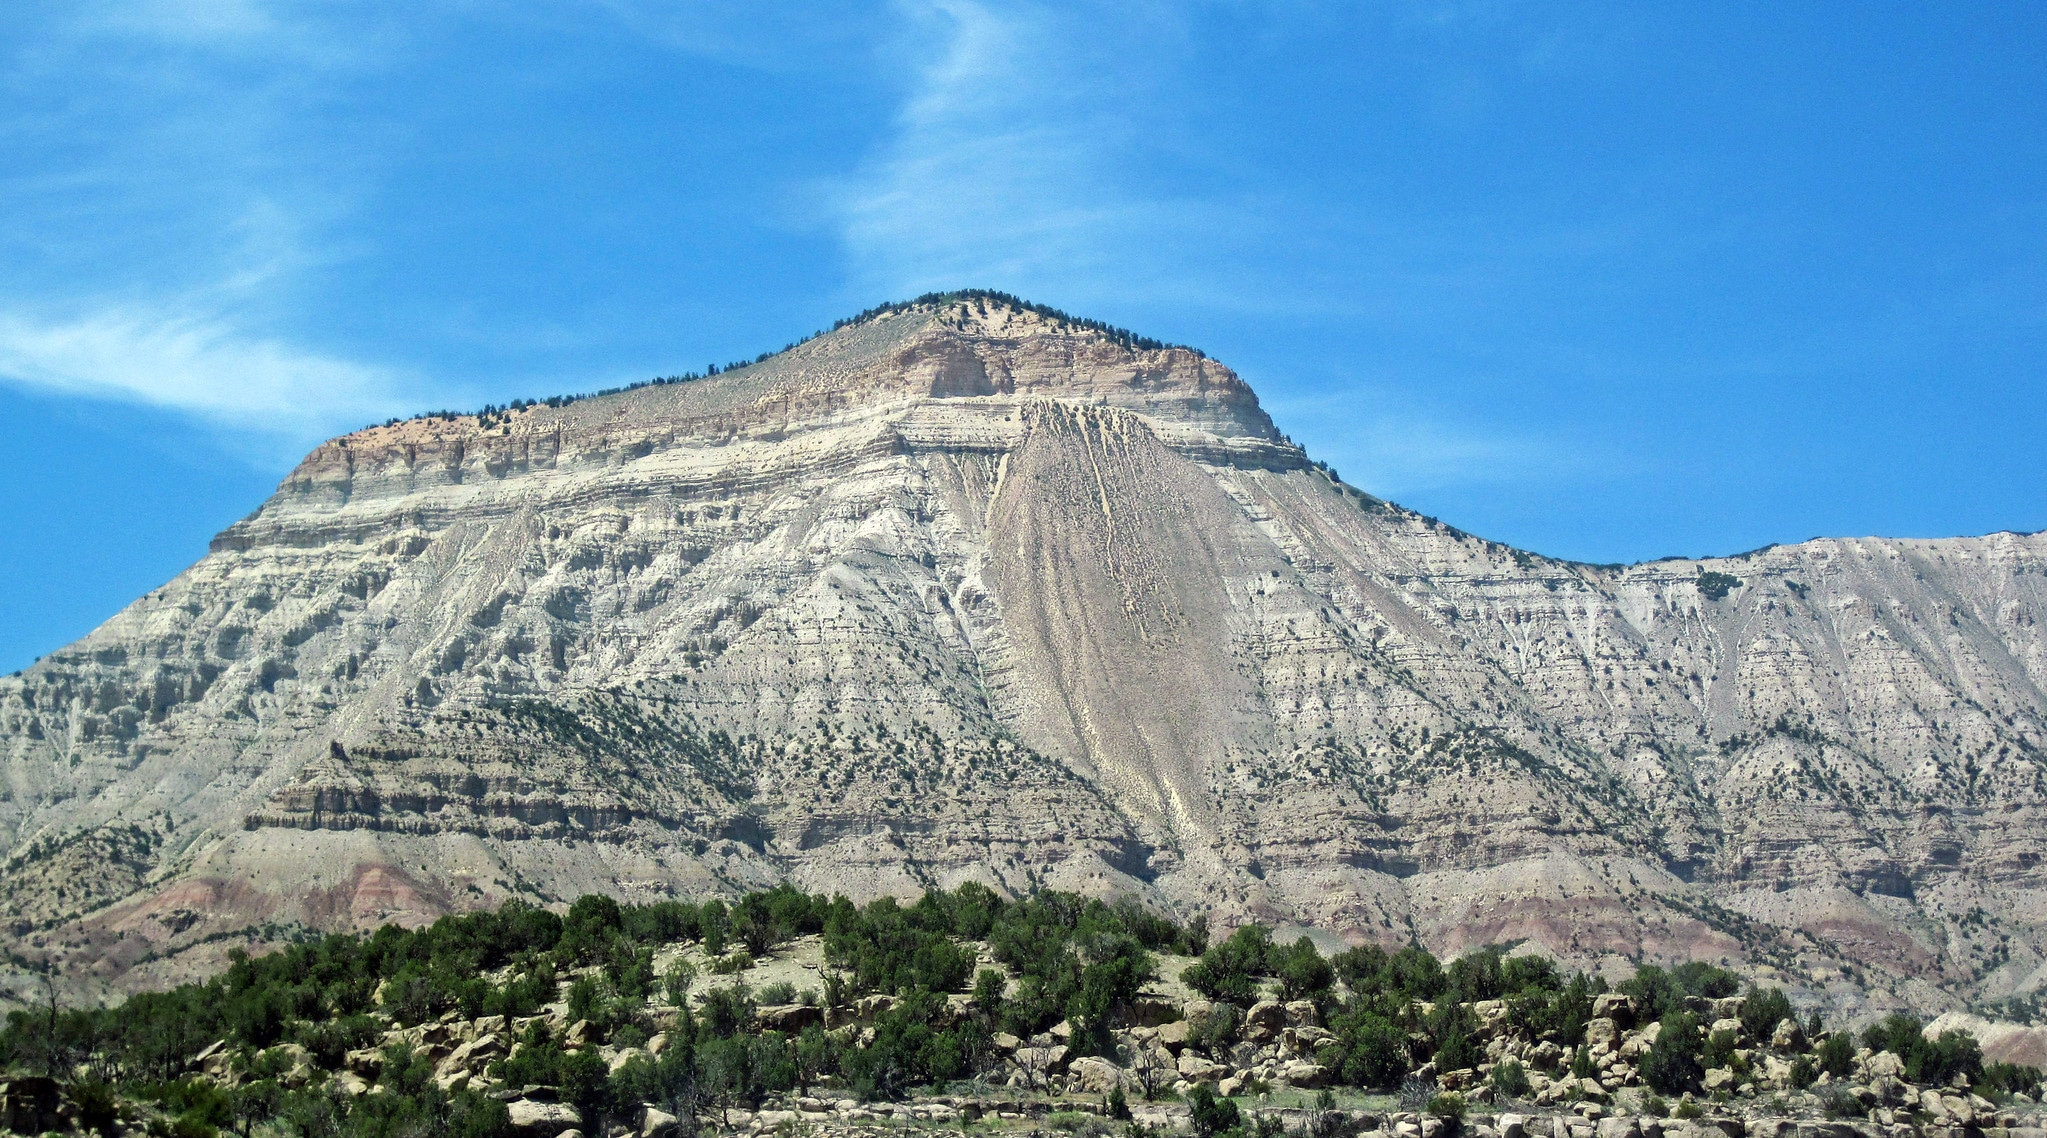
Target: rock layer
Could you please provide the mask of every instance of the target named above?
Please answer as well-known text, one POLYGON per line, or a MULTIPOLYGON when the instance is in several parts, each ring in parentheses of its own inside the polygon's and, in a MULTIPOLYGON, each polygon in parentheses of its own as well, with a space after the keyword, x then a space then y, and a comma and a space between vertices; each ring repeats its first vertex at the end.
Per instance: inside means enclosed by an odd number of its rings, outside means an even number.
POLYGON ((793 881, 858 897, 963 881, 1139 893, 1161 904, 1439 949, 1526 937, 1572 962, 1701 956, 1774 973, 1852 1007, 1868 999, 1935 1007, 2029 993, 2043 984, 2043 743, 2047 538, 1820 540, 1731 558, 1607 567, 1560 562, 1474 537, 1341 484, 1279 433, 1229 369, 1186 349, 1139 350, 1067 322, 982 299, 896 309, 722 376, 503 414, 419 420, 367 429, 324 444, 192 569, 19 676, 0 681, 1 899, 11 944, 125 988, 158 983, 250 939, 429 917, 523 893, 558 899, 596 888, 637 899, 793 881))

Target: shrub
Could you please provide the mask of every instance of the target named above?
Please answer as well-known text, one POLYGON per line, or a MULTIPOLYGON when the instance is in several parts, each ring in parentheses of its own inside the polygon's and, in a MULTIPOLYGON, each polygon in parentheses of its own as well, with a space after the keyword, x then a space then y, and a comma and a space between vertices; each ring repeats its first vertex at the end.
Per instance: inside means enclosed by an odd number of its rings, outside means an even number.
POLYGON ((316 1023, 301 1022, 294 1034, 297 1042, 308 1049, 321 1067, 332 1069, 340 1066, 347 1052, 368 1047, 377 1039, 381 1031, 379 1022, 366 1014, 316 1023))
POLYGON ((1740 977, 1734 972, 1703 961, 1690 961, 1672 970, 1672 978, 1686 994, 1711 999, 1731 997, 1740 991, 1740 977))
POLYGON ((679 958, 674 961, 663 975, 662 984, 663 992, 669 1004, 680 1007, 687 1004, 688 996, 697 975, 697 970, 688 960, 679 958))
POLYGON ((1194 1085, 1187 1094, 1190 1111, 1190 1120, 1194 1134, 1199 1138, 1209 1138, 1239 1128, 1243 1116, 1234 1100, 1217 1098, 1212 1088, 1205 1082, 1194 1085))
POLYGON ((1451 1123, 1462 1123, 1466 1112, 1466 1103, 1461 1095, 1454 1093, 1444 1093, 1436 1095, 1430 1099, 1424 1108, 1424 1113, 1432 1115, 1451 1123))
POLYGON ((1242 1021, 1242 1014, 1234 1005, 1224 1004, 1215 1007, 1206 1014, 1190 1022, 1190 1040, 1206 1050, 1215 1051, 1224 1047, 1235 1034, 1242 1021))
POLYGON ((1854 1042, 1846 1033, 1836 1033, 1826 1037, 1819 1045, 1816 1051, 1817 1062, 1820 1070, 1838 1079, 1848 1076, 1853 1071, 1854 1055, 1854 1042))
POLYGON ((1194 964, 1183 970, 1182 979, 1198 992, 1209 999, 1247 1006, 1258 998, 1258 989, 1254 976, 1266 971, 1272 948, 1269 929, 1256 924, 1239 927, 1225 942, 1212 947, 1194 964))
POLYGON ((1518 1060, 1507 1058, 1496 1064, 1491 1072, 1490 1079, 1492 1085, 1498 1093, 1510 1099, 1526 1098, 1532 1092, 1532 1084, 1524 1067, 1518 1060))
POLYGON ((1726 597, 1731 590, 1741 585, 1740 579, 1733 575, 1721 572, 1702 570, 1698 575, 1695 583, 1702 596, 1709 600, 1717 601, 1726 597))
POLYGON ((86 1079, 73 1083, 68 1089, 67 1096, 81 1128, 109 1136, 116 1132, 117 1110, 114 1090, 108 1083, 95 1079, 86 1079))
POLYGON ((1276 948, 1272 951, 1271 970, 1281 981, 1283 998, 1287 1000, 1313 999, 1319 1002, 1327 997, 1334 979, 1334 971, 1310 939, 1304 936, 1287 948, 1276 948))
POLYGON ((785 981, 767 985, 760 989, 757 995, 757 1002, 764 1006, 788 1005, 796 1001, 796 990, 793 984, 785 981))
POLYGON ((1937 1039, 1929 1041, 1922 1037, 1912 1054, 1906 1057, 1906 1072, 1912 1082, 1929 1085, 1944 1084, 1958 1076, 1972 1081, 1984 1070, 1980 1046, 1974 1037, 1961 1031, 1950 1030, 1942 1033, 1937 1039))
POLYGON ((1985 1066, 1975 1083, 1976 1092, 2001 1103, 2013 1094, 2022 1093, 2034 1096, 2042 1081, 2042 1073, 2038 1068, 2007 1063, 1993 1063, 1985 1066))
POLYGON ((973 990, 974 1005, 983 1015, 993 1019, 1000 1016, 1005 992, 1007 987, 1007 978, 1001 971, 986 967, 976 974, 973 990))
POLYGON ((1823 1112, 1830 1118, 1838 1119, 1865 1115, 1866 1111, 1847 1086, 1840 1084, 1830 1084, 1816 1092, 1820 1100, 1823 1112))
POLYGON ((1582 1079, 1591 1077, 1596 1074, 1596 1068, 1592 1062, 1588 1048, 1581 1046, 1576 1049, 1569 1067, 1569 1073, 1572 1078, 1582 1079))
POLYGON ((1676 1012, 1663 1017, 1657 1040, 1641 1058, 1639 1071, 1644 1082, 1659 1092, 1677 1094, 1696 1088, 1703 1074, 1699 1058, 1701 1042, 1697 1018, 1687 1012, 1676 1012))
POLYGON ((1702 1062, 1706 1068, 1729 1067, 1735 1062, 1734 1052, 1738 1049, 1738 1039, 1734 1031, 1723 1029, 1712 1033, 1708 1038, 1703 1049, 1702 1062))
POLYGON ((1119 1121, 1130 1121, 1133 1116, 1122 1086, 1119 1083, 1111 1089, 1105 1104, 1105 1109, 1109 1118, 1119 1121))
POLYGON ((1892 1013, 1883 1020, 1865 1029, 1864 1042, 1872 1051, 1890 1051, 1903 1059, 1911 1054, 1917 1042, 1923 1038, 1923 1024, 1915 1017, 1902 1013, 1892 1013))
POLYGON ((1366 1087, 1391 1087, 1397 1085, 1410 1070, 1410 1057, 1405 1033, 1387 1019, 1367 1009, 1357 1008, 1340 1015, 1332 1024, 1337 1040, 1333 1065, 1341 1082, 1366 1087))
POLYGON ((1778 1025, 1785 1019, 1796 1019, 1795 1010, 1781 988, 1757 989, 1752 987, 1743 1003, 1739 1017, 1748 1036, 1758 1046, 1768 1046, 1778 1025))
POLYGON ((740 950, 729 955, 718 958, 711 962, 710 969, 714 974, 725 975, 736 975, 752 968, 754 964, 754 957, 744 950, 740 950))

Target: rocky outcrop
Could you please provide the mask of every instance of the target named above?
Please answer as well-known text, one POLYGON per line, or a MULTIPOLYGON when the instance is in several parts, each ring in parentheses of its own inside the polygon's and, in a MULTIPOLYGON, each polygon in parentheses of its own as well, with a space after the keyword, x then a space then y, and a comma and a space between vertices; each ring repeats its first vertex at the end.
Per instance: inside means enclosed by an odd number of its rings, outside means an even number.
POLYGON ((725 375, 551 406, 377 426, 324 444, 195 567, 0 687, 0 901, 12 945, 110 985, 162 984, 253 938, 428 918, 521 894, 564 898, 597 888, 635 899, 740 889, 781 879, 862 897, 977 879, 1013 892, 1050 884, 1392 943, 1416 935, 1439 950, 1526 937, 1568 960, 1727 958, 1846 1008, 2023 995, 2042 986, 2047 639, 2047 537, 1822 540, 1723 559, 1599 567, 1555 561, 1469 535, 1346 486, 1282 437, 1230 370, 1187 349, 1133 350, 1100 333, 981 298, 892 310, 725 375))

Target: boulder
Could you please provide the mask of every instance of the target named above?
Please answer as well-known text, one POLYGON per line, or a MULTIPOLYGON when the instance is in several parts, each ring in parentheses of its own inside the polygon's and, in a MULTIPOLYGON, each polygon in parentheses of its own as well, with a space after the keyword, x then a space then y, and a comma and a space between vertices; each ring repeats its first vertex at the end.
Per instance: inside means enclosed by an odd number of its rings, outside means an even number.
POLYGON ((813 1025, 823 1025, 823 1011, 816 1006, 800 1004, 763 1006, 755 1011, 756 1019, 762 1030, 772 1030, 794 1035, 813 1025))
POLYGON ((1625 1116, 1602 1117, 1597 1121, 1596 1132, 1598 1138, 1641 1138, 1640 1127, 1634 1118, 1625 1116))
POLYGON ((615 1074, 632 1061, 639 1058, 651 1058, 650 1054, 642 1048, 636 1047, 630 1047, 619 1050, 609 1061, 608 1070, 615 1074))
POLYGON ((676 1116, 653 1106, 649 1105, 643 1108, 639 1124, 639 1138, 676 1138, 680 1129, 680 1119, 676 1116))
POLYGON ((1244 1040, 1261 1044, 1276 1039, 1286 1024, 1286 1014, 1282 1005, 1273 1001, 1258 1001, 1247 1011, 1242 1031, 1244 1040))
POLYGON ((586 1018, 573 1022, 562 1035, 562 1044, 564 1048, 575 1049, 589 1045, 595 1039, 596 1029, 586 1018))
POLYGON ((862 1021, 871 1021, 878 1016, 894 1009, 897 1003, 896 997, 884 994, 873 994, 854 1001, 852 1008, 855 1015, 862 1021))
POLYGON ((1062 1044, 1048 1047, 1027 1046, 1018 1048, 1014 1056, 1018 1064, 1033 1071, 1044 1074, 1061 1073, 1067 1069, 1070 1049, 1062 1044))
POLYGON ((1188 1042, 1191 1026, 1186 1020, 1176 1021, 1159 1026, 1156 1035, 1156 1042, 1177 1055, 1188 1042))
POLYGON ((1630 1026, 1635 1022, 1636 1014, 1634 1003, 1630 997, 1621 994, 1609 993, 1595 997, 1592 1012, 1595 1019, 1602 1018, 1612 1020, 1620 1027, 1630 1026))
POLYGON ((1123 1083, 1125 1076, 1123 1071, 1114 1064, 1102 1058, 1090 1056, 1073 1059, 1068 1067, 1072 1088, 1088 1093, 1107 1094, 1123 1083))
POLYGON ((1299 1054, 1308 1054, 1336 1041, 1336 1036, 1328 1030, 1314 1026, 1289 1027, 1282 1035, 1282 1043, 1289 1050, 1299 1054))
POLYGON ((1183 1052, 1178 1058, 1177 1069, 1182 1077, 1190 1081, 1197 1082, 1215 1079, 1226 1073, 1228 1069, 1192 1052, 1183 1052))
POLYGON ((1501 1138, 1528 1138, 1526 1116, 1518 1113, 1503 1113, 1497 1118, 1496 1130, 1501 1138))
POLYGON ((525 1138, 557 1138, 565 1132, 579 1129, 582 1122, 581 1114, 571 1105, 555 1102, 544 1102, 521 1098, 507 1104, 511 1127, 525 1138))
POLYGON ((478 1069, 503 1051, 503 1039, 495 1033, 486 1033, 457 1047, 437 1065, 437 1074, 448 1074, 458 1071, 478 1069))
POLYGON ((1318 1064, 1303 1060, 1296 1060, 1285 1064, 1279 1071, 1280 1077, 1293 1086, 1304 1088, 1316 1088, 1322 1086, 1328 1077, 1327 1069, 1318 1064))
POLYGON ((1022 1041, 1014 1035, 1004 1032, 996 1032, 990 1038, 991 1043, 997 1051, 1007 1054, 1013 1053, 1023 1046, 1022 1041))
POLYGON ((43 1076, 23 1075, 0 1082, 0 1125, 21 1134, 38 1134, 59 1128, 60 1090, 56 1080, 43 1076))
POLYGON ((1782 1052, 1801 1051, 1805 1049, 1805 1032, 1795 1019, 1785 1018, 1778 1023, 1772 1035, 1771 1044, 1772 1049, 1782 1052))
POLYGON ((1319 1017, 1315 1004, 1308 1000, 1295 1000, 1283 1005, 1286 1027, 1319 1027, 1319 1017))
POLYGON ((1617 1044, 1619 1029, 1617 1022, 1612 1017, 1595 1017, 1586 1023, 1585 1034, 1585 1044, 1594 1050, 1611 1049, 1617 1044))

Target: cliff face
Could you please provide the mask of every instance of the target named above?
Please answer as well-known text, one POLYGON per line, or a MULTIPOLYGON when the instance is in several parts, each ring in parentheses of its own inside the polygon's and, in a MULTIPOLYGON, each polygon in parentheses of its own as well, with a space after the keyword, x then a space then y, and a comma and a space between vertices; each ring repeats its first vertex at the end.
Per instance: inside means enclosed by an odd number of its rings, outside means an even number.
POLYGON ((1467 535, 1334 482, 1279 434, 1229 370, 1185 350, 1128 351, 1097 332, 983 301, 904 310, 841 329, 755 366, 704 380, 501 415, 375 427, 323 445, 197 566, 0 688, 4 916, 13 946, 123 987, 155 983, 253 938, 428 917, 525 893, 560 898, 600 888, 634 900, 794 881, 859 896, 959 882, 1140 893, 1167 904, 1441 949, 1527 937, 1578 964, 1625 956, 1729 958, 1856 1006, 1865 995, 1931 1005, 2027 992, 2047 982, 2043 740, 2047 539, 1824 540, 1731 559, 1604 568, 1556 562, 1467 535))

